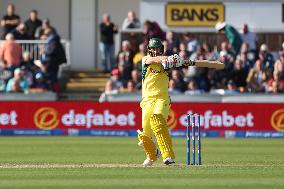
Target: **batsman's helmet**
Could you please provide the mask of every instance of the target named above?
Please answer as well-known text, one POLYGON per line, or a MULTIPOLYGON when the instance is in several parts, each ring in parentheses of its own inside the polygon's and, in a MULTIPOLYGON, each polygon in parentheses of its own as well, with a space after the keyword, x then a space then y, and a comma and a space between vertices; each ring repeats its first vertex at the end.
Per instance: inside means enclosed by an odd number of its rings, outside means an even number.
POLYGON ((149 53, 151 56, 162 55, 164 52, 164 47, 160 38, 151 38, 149 41, 149 43, 147 47, 147 49, 149 53), (156 52, 157 54, 155 55, 151 54, 151 49, 152 49, 156 48, 154 49, 159 48, 160 50, 160 52, 156 52))

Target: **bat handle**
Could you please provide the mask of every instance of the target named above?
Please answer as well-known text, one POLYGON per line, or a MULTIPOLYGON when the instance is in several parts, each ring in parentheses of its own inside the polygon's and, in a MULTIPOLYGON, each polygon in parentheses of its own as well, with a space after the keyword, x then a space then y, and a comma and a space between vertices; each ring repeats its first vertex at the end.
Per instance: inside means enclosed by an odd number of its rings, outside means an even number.
POLYGON ((189 60, 183 60, 183 65, 186 66, 194 66, 196 62, 192 60, 188 59, 189 60))

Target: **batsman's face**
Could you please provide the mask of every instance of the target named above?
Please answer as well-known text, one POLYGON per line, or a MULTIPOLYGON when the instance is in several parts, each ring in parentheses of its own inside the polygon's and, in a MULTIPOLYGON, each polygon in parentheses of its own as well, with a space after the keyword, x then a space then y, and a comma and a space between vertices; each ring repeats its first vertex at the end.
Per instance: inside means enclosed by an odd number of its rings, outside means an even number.
POLYGON ((150 53, 153 57, 157 56, 162 55, 161 50, 160 48, 151 48, 149 51, 150 53))

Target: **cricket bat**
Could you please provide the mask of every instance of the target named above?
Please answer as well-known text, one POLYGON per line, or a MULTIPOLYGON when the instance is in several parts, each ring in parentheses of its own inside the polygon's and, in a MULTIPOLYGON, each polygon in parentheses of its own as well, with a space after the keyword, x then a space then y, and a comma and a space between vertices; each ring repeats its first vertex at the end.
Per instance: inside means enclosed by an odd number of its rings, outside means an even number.
POLYGON ((224 69, 225 65, 222 62, 218 61, 202 60, 181 60, 183 61, 183 65, 188 66, 204 67, 208 68, 223 69, 224 69))

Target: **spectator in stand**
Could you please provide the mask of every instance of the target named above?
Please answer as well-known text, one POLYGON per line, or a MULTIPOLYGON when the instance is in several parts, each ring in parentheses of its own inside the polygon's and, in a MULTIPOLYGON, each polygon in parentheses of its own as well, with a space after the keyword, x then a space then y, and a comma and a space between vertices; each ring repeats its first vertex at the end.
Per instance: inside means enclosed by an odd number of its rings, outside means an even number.
POLYGON ((239 54, 240 49, 242 44, 242 40, 240 35, 238 31, 232 26, 224 22, 219 22, 215 25, 215 29, 219 32, 224 32, 227 38, 227 39, 233 48, 235 52, 235 54, 239 54))
POLYGON ((221 50, 219 54, 219 60, 223 63, 225 64, 225 68, 224 70, 220 70, 220 73, 223 73, 223 77, 227 77, 228 73, 233 69, 233 65, 234 59, 235 58, 234 54, 230 49, 229 44, 225 41, 224 40, 221 44, 221 50))
POLYGON ((123 22, 122 29, 129 29, 140 28, 141 26, 139 19, 137 18, 135 12, 133 11, 129 11, 127 17, 128 18, 125 18, 123 22))
POLYGON ((234 60, 235 59, 231 58, 230 53, 229 55, 227 51, 222 51, 224 50, 220 51, 219 60, 223 63, 225 64, 225 70, 227 71, 231 71, 233 68, 233 62, 234 60))
POLYGON ((131 80, 127 82, 127 84, 126 88, 123 89, 123 92, 132 93, 137 91, 135 87, 133 82, 131 80))
POLYGON ((24 23, 20 23, 14 30, 13 29, 11 33, 13 34, 15 40, 28 40, 29 38, 27 34, 27 32, 26 27, 24 23))
POLYGON ((23 73, 21 69, 20 68, 16 68, 18 69, 15 69, 14 73, 14 77, 9 80, 6 87, 6 92, 28 92, 29 88, 29 85, 27 80, 23 78, 23 73))
POLYGON ((184 52, 188 58, 189 56, 190 58, 191 54, 187 49, 187 45, 183 42, 182 41, 179 45, 179 53, 182 52, 184 52))
MULTIPOLYGON (((283 78, 284 80, 284 62, 280 60, 277 60, 274 65, 274 72, 279 72, 282 80, 283 78)), ((283 57, 282 59, 284 59, 283 57)))
POLYGON ((37 39, 41 39, 43 35, 46 35, 48 33, 56 33, 56 29, 52 26, 51 27, 50 20, 47 18, 42 21, 42 25, 36 29, 35 34, 34 38, 35 37, 37 39))
POLYGON ((238 90, 236 84, 233 82, 235 81, 229 80, 227 84, 227 88, 224 92, 226 93, 224 94, 239 94, 240 91, 238 90))
POLYGON ((206 57, 205 51, 202 46, 198 46, 195 52, 191 53, 190 58, 191 60, 195 60, 198 59, 198 56, 203 56, 203 60, 207 58, 206 57))
POLYGON ((131 75, 132 81, 136 90, 141 90, 142 88, 142 82, 141 75, 140 75, 138 70, 137 69, 133 69, 135 70, 132 70, 131 75))
POLYGON ((144 44, 147 45, 148 45, 149 38, 150 39, 156 37, 162 39, 160 40, 164 41, 166 40, 166 36, 165 32, 161 29, 157 22, 154 21, 152 22, 148 20, 146 20, 143 25, 143 30, 145 35, 144 38, 144 44))
POLYGON ((168 43, 167 49, 165 50, 168 50, 173 53, 173 54, 178 52, 179 50, 179 43, 180 43, 178 39, 175 37, 175 33, 173 31, 169 31, 167 34, 166 38, 168 43))
POLYGON ((142 57, 145 56, 146 56, 146 48, 144 44, 142 42, 139 46, 139 52, 137 52, 134 56, 133 60, 133 64, 135 69, 141 70, 142 64, 142 57))
MULTIPOLYGON (((220 61, 225 64, 225 69, 221 70, 211 69, 208 71, 207 79, 208 77, 208 86, 210 83, 210 87, 213 89, 221 89, 225 88, 228 81, 228 78, 229 74, 233 67, 233 63, 230 62, 227 56, 227 52, 221 50, 219 60, 220 61)), ((205 91, 207 91, 206 89, 205 91)))
MULTIPOLYGON (((197 67, 191 66, 187 67, 183 67, 182 69, 182 73, 184 76, 184 81, 187 82, 194 78, 196 75, 197 70, 196 72, 197 67)), ((180 51, 179 54, 180 58, 184 60, 189 59, 189 58, 186 53, 185 51, 180 51)))
POLYGON ((184 92, 186 89, 186 85, 181 74, 179 70, 172 70, 171 75, 171 80, 173 80, 175 85, 175 89, 181 92, 184 92))
POLYGON ((262 61, 259 59, 258 59, 255 64, 255 67, 249 71, 249 73, 247 79, 246 78, 247 84, 247 90, 250 92, 264 92, 265 86, 266 86, 267 74, 264 68, 263 69, 262 61))
POLYGON ((47 42, 44 47, 44 51, 42 57, 41 64, 36 66, 40 67, 44 66, 46 71, 46 76, 47 82, 51 87, 54 91, 58 92, 59 90, 58 77, 57 79, 59 68, 59 67, 62 63, 66 63, 67 61, 64 49, 62 45, 60 40, 60 36, 56 33, 52 33, 52 31, 48 31, 50 32, 47 32, 47 42))
POLYGON ((249 51, 249 47, 248 43, 243 43, 241 49, 240 54, 236 57, 242 60, 244 68, 248 71, 252 68, 254 67, 255 59, 255 54, 250 52, 249 51))
POLYGON ((103 16, 102 23, 100 23, 100 31, 101 37, 100 48, 102 61, 104 72, 110 72, 115 66, 115 60, 114 55, 115 51, 114 42, 114 33, 115 35, 118 31, 118 29, 111 21, 111 19, 109 14, 104 14, 103 16))
POLYGON ((214 60, 213 57, 213 53, 212 55, 210 47, 208 43, 204 42, 203 44, 202 42, 201 48, 203 52, 203 53, 205 56, 206 60, 214 60))
MULTIPOLYGON (((284 42, 283 42, 279 51, 278 54, 280 56, 283 54, 284 54, 284 42)), ((281 57, 279 57, 279 58, 280 58, 281 57)))
POLYGON ((259 58, 263 63, 264 70, 265 69, 271 71, 273 71, 274 63, 274 58, 272 54, 270 53, 266 44, 262 44, 260 48, 259 54, 259 58))
POLYGON ((125 40, 123 41, 122 42, 122 49, 119 53, 118 62, 118 64, 122 65, 124 68, 125 73, 128 77, 127 81, 128 79, 129 81, 131 74, 131 72, 133 68, 133 60, 134 54, 131 50, 129 41, 125 40))
POLYGON ((229 75, 230 80, 232 80, 236 86, 237 87, 243 91, 245 90, 246 86, 246 79, 248 74, 248 70, 245 69, 243 65, 243 63, 241 59, 237 58, 234 63, 234 67, 232 71, 229 73, 230 77, 229 75))
POLYGON ((164 54, 165 56, 169 56, 173 54, 173 53, 168 47, 168 41, 166 40, 162 42, 164 49, 164 54))
POLYGON ((20 64, 20 67, 23 72, 23 76, 28 82, 30 87, 31 86, 32 86, 34 82, 34 74, 37 68, 34 64, 32 58, 31 60, 31 56, 29 52, 26 51, 22 53, 22 60, 20 64))
POLYGON ((280 83, 276 81, 274 81, 273 80, 272 85, 268 92, 271 93, 280 93, 281 92, 282 93, 283 92, 283 88, 280 87, 280 83))
POLYGON ((37 71, 35 70, 38 69, 36 65, 35 65, 30 53, 31 52, 26 51, 22 53, 22 60, 20 64, 20 67, 26 69, 27 69, 32 72, 33 72, 37 71))
MULTIPOLYGON (((16 93, 24 92, 22 88, 21 87, 20 82, 17 80, 13 80, 15 81, 11 82, 11 87, 8 88, 10 88, 9 91, 6 91, 7 92, 18 92, 16 93)), ((6 89, 7 90, 7 87, 6 89)))
POLYGON ((283 72, 281 77, 281 72, 278 72, 274 71, 273 74, 273 79, 272 77, 269 81, 268 79, 267 85, 266 92, 273 92, 271 93, 283 92, 284 90, 284 80, 280 78, 283 77, 283 72))
POLYGON ((243 42, 241 48, 240 52, 241 51, 244 51, 249 52, 249 44, 247 42, 243 42))
POLYGON ((249 47, 249 51, 253 51, 251 52, 256 53, 257 49, 256 45, 257 43, 257 36, 255 32, 253 32, 249 31, 249 28, 247 24, 244 24, 242 29, 241 32, 241 37, 243 42, 248 43, 249 47))
POLYGON ((1 27, 3 27, 3 33, 1 35, 1 39, 5 39, 6 34, 10 33, 11 31, 17 27, 20 22, 20 15, 19 17, 16 13, 15 15, 15 8, 14 4, 10 4, 7 6, 7 10, 6 15, 3 16, 1 20, 1 27))
POLYGON ((174 80, 172 78, 169 82, 169 86, 168 90, 169 94, 173 95, 177 94, 181 94, 181 90, 180 89, 176 87, 176 84, 174 80))
POLYGON ((123 42, 122 40, 121 48, 121 52, 120 50, 119 55, 120 53, 124 54, 125 58, 125 60, 131 64, 132 65, 133 63, 134 53, 130 48, 130 42, 128 40, 124 40, 123 42))
POLYGON ((221 70, 215 70, 211 69, 209 70, 208 79, 208 83, 215 89, 225 88, 228 81, 228 77, 233 68, 234 56, 233 52, 231 51, 228 43, 226 42, 228 41, 223 41, 221 44, 221 50, 218 54, 219 58, 218 56, 219 61, 220 61, 225 64, 225 69, 221 70))
POLYGON ((120 78, 120 80, 124 83, 122 84, 126 85, 127 81, 131 79, 132 64, 128 61, 125 54, 121 52, 120 54, 119 52, 118 59, 118 67, 120 78))
POLYGON ((198 86, 195 80, 193 79, 191 79, 188 83, 187 87, 188 87, 184 94, 187 95, 197 95, 202 94, 202 91, 198 89, 198 86))
POLYGON ((32 86, 34 83, 34 77, 33 72, 32 72, 25 67, 21 67, 20 70, 21 68, 23 80, 24 78, 28 83, 29 86, 32 86))
POLYGON ((6 85, 10 78, 11 79, 13 76, 13 71, 1 66, 0 67, 0 89, 1 87, 0 91, 5 91, 5 89, 6 85))
POLYGON ((42 21, 38 18, 38 14, 37 10, 31 10, 29 14, 29 19, 25 21, 25 25, 27 30, 27 34, 29 39, 35 39, 35 35, 37 28, 38 28, 42 25, 42 21))
POLYGON ((187 44, 187 50, 189 51, 190 55, 197 50, 198 46, 200 46, 198 40, 196 38, 195 39, 191 33, 188 32, 184 34, 185 43, 187 44))
POLYGON ((181 59, 185 60, 189 59, 188 55, 186 51, 181 51, 177 54, 179 55, 181 59))
POLYGON ((231 50, 229 45, 227 41, 223 41, 221 44, 221 49, 220 53, 221 51, 225 52, 229 62, 233 62, 235 58, 235 55, 233 51, 231 50))
MULTIPOLYGON (((196 68, 196 82, 198 82, 198 85, 200 89, 207 91, 209 91, 210 86, 209 84, 210 82, 208 78, 208 70, 210 69, 206 68, 196 68)), ((200 60, 205 60, 205 54, 203 50, 201 50, 201 52, 197 54, 197 58, 195 59, 200 60)), ((200 48, 199 46, 198 48, 200 48)))
POLYGON ((16 68, 20 65, 20 60, 22 55, 22 51, 21 46, 14 41, 14 36, 10 33, 9 32, 6 36, 6 40, 1 44, 0 49, 0 59, 4 64, 3 66, 13 71, 16 68))
POLYGON ((35 81, 32 87, 33 89, 33 91, 39 92, 43 92, 49 90, 49 87, 46 81, 44 74, 40 72, 39 72, 35 74, 35 81))
POLYGON ((105 93, 109 94, 113 93, 117 93, 123 88, 123 84, 122 83, 119 79, 119 70, 117 69, 113 69, 111 73, 111 77, 109 81, 107 82, 105 90, 105 93))
POLYGON ((284 63, 284 51, 280 51, 278 57, 279 55, 278 59, 283 65, 284 63))

